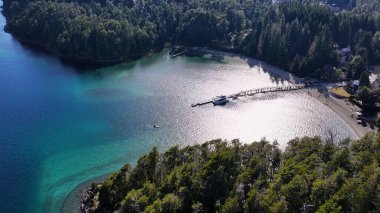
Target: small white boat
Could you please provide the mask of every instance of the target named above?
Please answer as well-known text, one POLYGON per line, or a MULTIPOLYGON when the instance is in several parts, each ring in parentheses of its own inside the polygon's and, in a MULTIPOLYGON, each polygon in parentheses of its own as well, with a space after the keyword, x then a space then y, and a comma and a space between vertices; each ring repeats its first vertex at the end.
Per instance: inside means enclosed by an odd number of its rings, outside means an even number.
POLYGON ((161 127, 155 124, 152 126, 155 128, 159 128, 161 127))
POLYGON ((212 103, 215 105, 223 105, 227 103, 228 101, 227 97, 225 96, 219 96, 215 97, 212 101, 212 103))

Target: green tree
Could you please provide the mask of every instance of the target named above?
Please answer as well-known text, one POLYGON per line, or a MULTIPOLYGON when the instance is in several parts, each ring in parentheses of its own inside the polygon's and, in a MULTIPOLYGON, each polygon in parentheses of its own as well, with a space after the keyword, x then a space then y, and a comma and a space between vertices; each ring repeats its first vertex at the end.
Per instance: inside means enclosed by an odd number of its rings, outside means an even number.
POLYGON ((360 55, 367 64, 370 59, 371 59, 372 51, 372 33, 367 31, 359 30, 355 35, 355 51, 356 55, 360 55))
POLYGON ((378 117, 375 122, 375 126, 378 128, 380 128, 380 117, 378 117))
POLYGON ((240 207, 239 202, 236 197, 229 197, 225 202, 225 203, 222 208, 222 211, 220 212, 227 213, 236 213, 241 212, 241 208, 240 207))
POLYGON ((323 28, 320 33, 317 34, 308 52, 308 68, 312 70, 314 70, 324 65, 329 64, 333 65, 336 64, 336 54, 334 50, 332 37, 330 32, 327 27, 323 27, 323 28))
POLYGON ((162 203, 162 211, 165 212, 170 213, 174 213, 178 212, 181 208, 182 202, 176 195, 172 194, 168 194, 163 198, 162 203))
POLYGON ((349 68, 353 74, 353 78, 355 79, 359 79, 362 73, 366 71, 367 71, 365 62, 361 56, 355 56, 352 60, 349 65, 349 68))
POLYGON ((290 182, 282 187, 281 190, 285 197, 287 202, 289 203, 289 211, 295 211, 299 210, 302 206, 303 205, 303 201, 308 192, 308 188, 307 183, 304 178, 299 175, 296 175, 290 182))
POLYGON ((368 87, 365 86, 361 88, 359 92, 359 98, 361 99, 363 108, 367 109, 368 110, 374 110, 376 107, 376 100, 373 94, 368 87))
POLYGON ((372 41, 373 41, 372 46, 373 53, 374 59, 374 61, 380 61, 380 31, 377 31, 374 35, 372 41))
POLYGON ((364 87, 364 86, 369 88, 371 87, 370 82, 369 76, 367 72, 363 71, 365 72, 362 72, 362 73, 359 80, 359 85, 360 87, 364 87))

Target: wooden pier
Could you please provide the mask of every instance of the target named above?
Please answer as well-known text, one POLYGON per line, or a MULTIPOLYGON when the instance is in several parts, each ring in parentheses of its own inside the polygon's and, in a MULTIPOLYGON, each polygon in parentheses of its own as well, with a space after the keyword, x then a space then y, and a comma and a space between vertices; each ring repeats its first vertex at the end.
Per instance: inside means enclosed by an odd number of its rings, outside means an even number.
MULTIPOLYGON (((243 91, 230 95, 227 96, 227 98, 232 99, 236 99, 240 97, 248 96, 252 96, 256 94, 263 93, 276 92, 287 91, 298 90, 303 88, 306 86, 303 84, 299 84, 295 85, 284 86, 270 87, 260 88, 256 89, 243 91)), ((195 107, 207 104, 212 103, 211 99, 210 101, 207 101, 194 104, 190 105, 193 107, 195 107)))
POLYGON ((173 58, 175 58, 182 55, 187 53, 189 51, 185 50, 179 53, 173 54, 170 56, 173 58))
POLYGON ((202 102, 190 105, 192 106, 190 107, 195 107, 203 105, 212 103, 212 101, 205 101, 207 102, 202 102))

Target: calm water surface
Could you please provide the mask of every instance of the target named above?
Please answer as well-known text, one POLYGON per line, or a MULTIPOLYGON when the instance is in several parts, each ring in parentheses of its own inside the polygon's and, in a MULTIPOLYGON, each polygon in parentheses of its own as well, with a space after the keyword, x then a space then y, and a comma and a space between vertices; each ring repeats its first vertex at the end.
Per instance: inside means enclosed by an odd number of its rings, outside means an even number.
MULTIPOLYGON (((335 132, 338 138, 356 137, 351 129, 332 111, 302 92, 292 92, 260 95, 231 102, 223 107, 204 106, 191 109, 191 104, 222 94, 230 94, 243 90, 288 83, 275 80, 257 66, 249 66, 244 62, 236 58, 226 58, 220 62, 204 58, 192 58, 180 57, 172 60, 165 51, 134 62, 101 69, 80 71, 72 67, 63 65, 57 58, 39 53, 24 47, 10 36, 1 30, 0 35, 0 190, 0 208, 9 212, 58 212, 66 195, 81 182, 116 170, 126 162, 134 163, 140 155, 149 151, 155 145, 162 150, 174 144, 187 145, 218 138, 227 139, 239 138, 244 142, 251 142, 265 137, 271 141, 277 139, 284 148, 286 141, 297 136, 314 135, 326 136, 328 130, 335 132), (154 129, 152 124, 158 124, 162 128, 154 129)), ((5 21, 1 15, 0 22, 2 29, 5 21)))

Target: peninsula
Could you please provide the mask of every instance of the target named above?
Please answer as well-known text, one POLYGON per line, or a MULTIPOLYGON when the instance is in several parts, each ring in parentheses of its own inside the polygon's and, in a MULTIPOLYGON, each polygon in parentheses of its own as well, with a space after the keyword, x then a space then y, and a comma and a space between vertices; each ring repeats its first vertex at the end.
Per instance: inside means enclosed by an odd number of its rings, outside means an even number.
POLYGON ((344 140, 335 142, 333 138, 324 141, 317 137, 297 138, 289 141, 285 151, 281 151, 276 144, 264 140, 248 144, 242 144, 237 140, 229 141, 215 140, 202 144, 181 148, 174 146, 161 155, 155 148, 148 154, 141 157, 134 168, 127 164, 100 184, 93 183, 82 201, 81 212, 88 212, 194 212, 328 212, 380 212, 380 166, 380 152, 379 133, 371 133, 356 141, 344 140))

